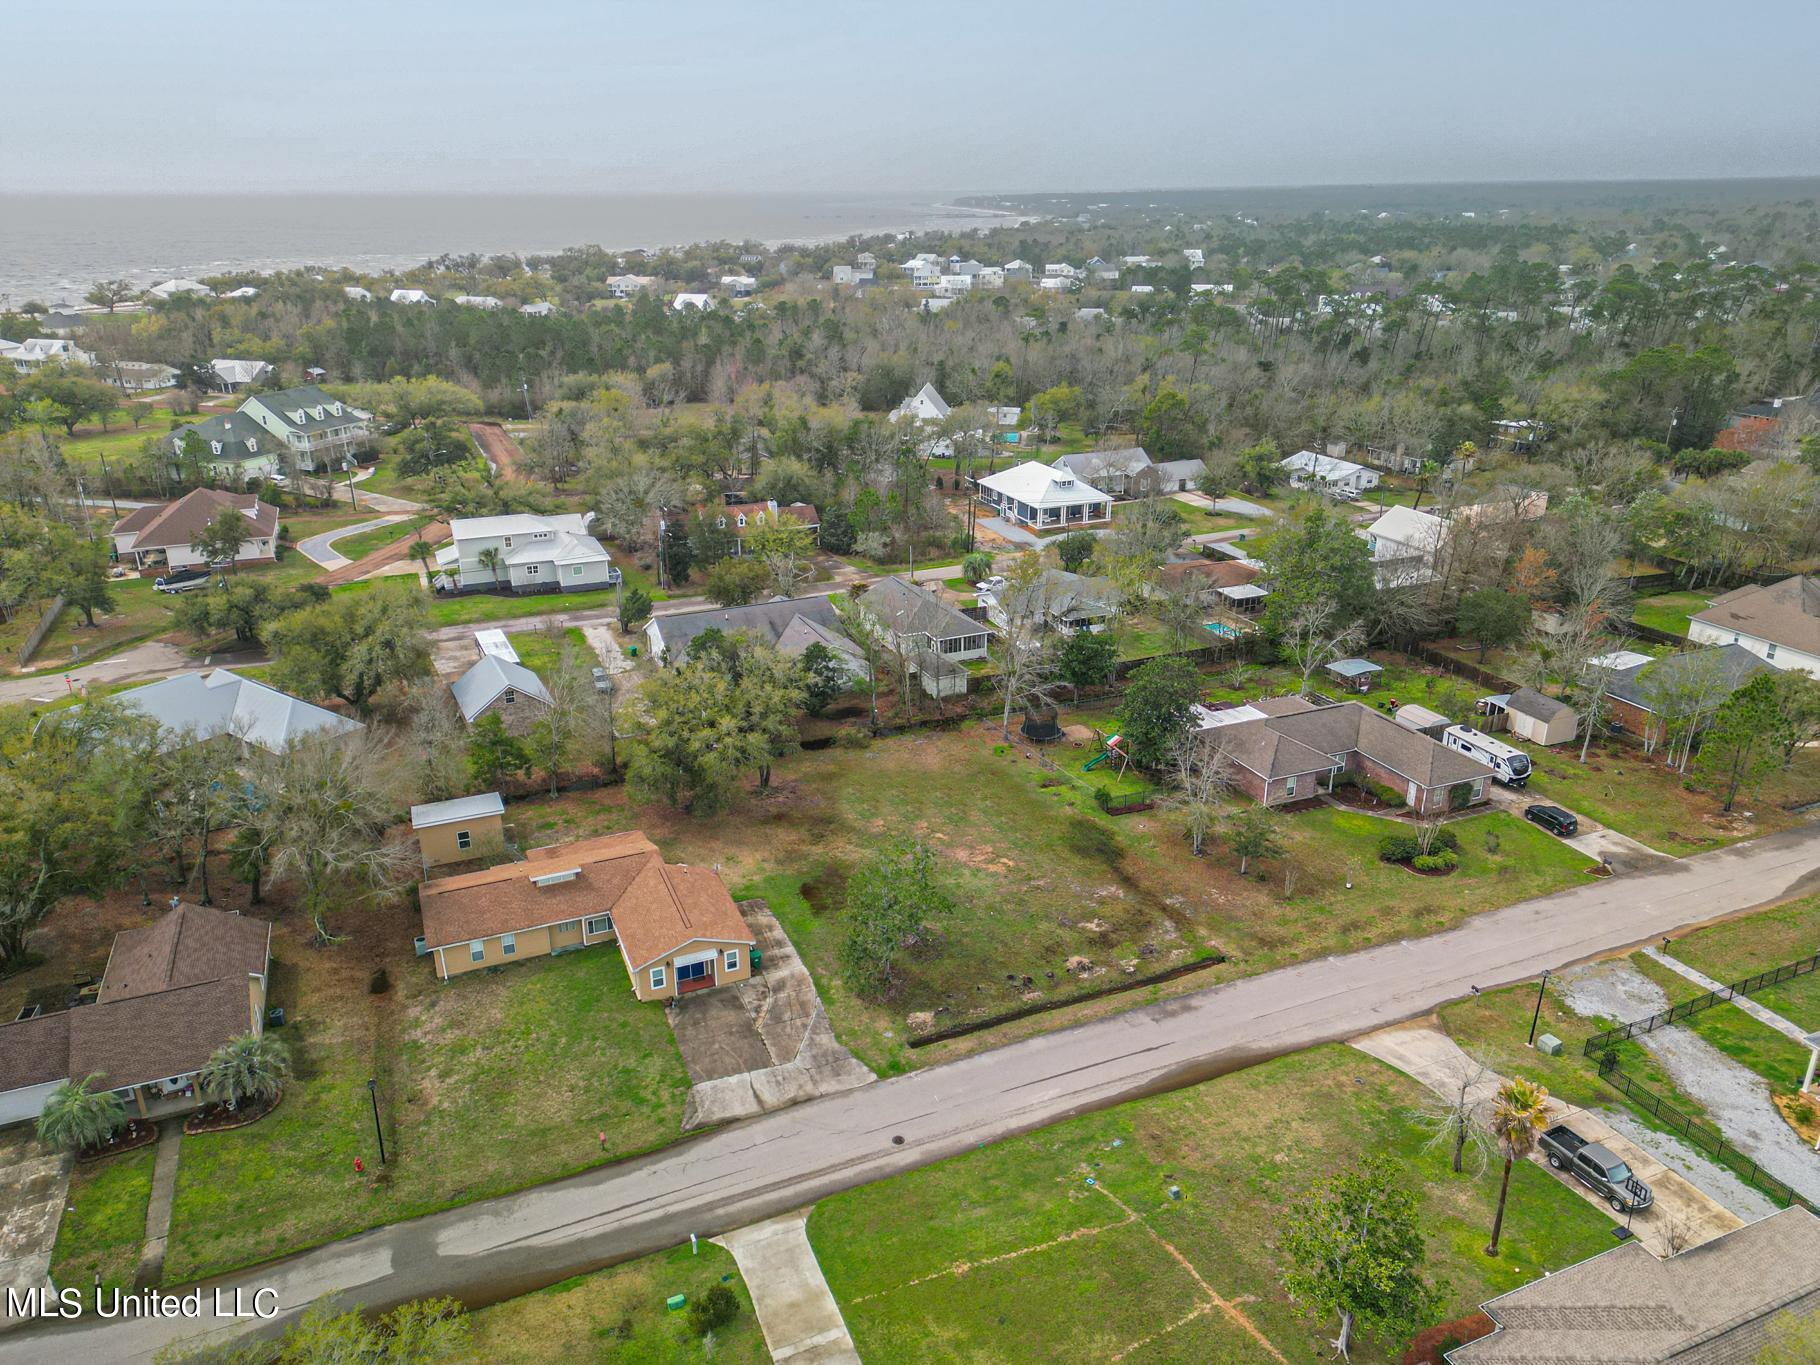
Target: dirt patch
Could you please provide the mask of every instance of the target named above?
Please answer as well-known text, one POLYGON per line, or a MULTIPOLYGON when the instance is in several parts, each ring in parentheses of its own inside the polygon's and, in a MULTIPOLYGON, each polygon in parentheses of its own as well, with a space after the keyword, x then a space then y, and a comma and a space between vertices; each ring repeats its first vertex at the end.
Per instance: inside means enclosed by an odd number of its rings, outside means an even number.
POLYGON ((1811 1147, 1820 1137, 1820 1102, 1809 1096, 1798 1094, 1773 1094, 1772 1101, 1778 1110, 1804 1143, 1811 1147))
POLYGON ((838 864, 830 862, 815 877, 802 883, 802 892, 805 899, 816 914, 838 914, 844 905, 848 880, 846 870, 838 864))

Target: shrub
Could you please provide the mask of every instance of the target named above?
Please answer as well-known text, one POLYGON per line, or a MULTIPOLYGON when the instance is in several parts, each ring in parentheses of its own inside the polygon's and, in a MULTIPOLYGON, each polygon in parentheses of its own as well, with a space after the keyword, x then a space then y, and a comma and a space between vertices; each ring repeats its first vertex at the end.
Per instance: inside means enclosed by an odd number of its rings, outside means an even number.
POLYGON ((1458 854, 1450 849, 1439 849, 1429 854, 1415 856, 1410 863, 1417 871, 1436 871, 1454 868, 1458 863, 1458 854))
POLYGON ((872 738, 863 730, 852 727, 842 727, 834 733, 833 742, 836 748, 850 750, 862 750, 868 748, 872 738))
POLYGON ((1112 795, 1110 789, 1102 786, 1093 788, 1093 799, 1102 811, 1109 811, 1113 804, 1112 795))
POLYGON ((1379 858, 1383 861, 1397 863, 1408 862, 1419 854, 1419 844, 1414 835, 1396 833, 1384 836, 1379 843, 1379 858))
POLYGON ((689 1306, 689 1326, 700 1337, 733 1320, 739 1314, 739 1303, 732 1290, 724 1284, 715 1284, 689 1306))
POLYGON ((1368 781, 1363 785, 1379 800, 1390 807, 1401 807, 1406 803, 1402 793, 1384 784, 1373 781, 1368 781))
POLYGON ((372 973, 369 983, 369 993, 373 995, 381 995, 386 993, 389 989, 390 984, 388 971, 385 967, 381 966, 372 973))

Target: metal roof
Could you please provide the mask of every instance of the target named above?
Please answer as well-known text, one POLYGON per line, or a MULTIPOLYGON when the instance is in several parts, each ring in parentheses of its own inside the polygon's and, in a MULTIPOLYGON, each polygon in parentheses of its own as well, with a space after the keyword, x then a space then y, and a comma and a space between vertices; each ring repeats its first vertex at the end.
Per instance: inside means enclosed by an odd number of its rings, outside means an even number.
POLYGON ((1328 671, 1343 677, 1358 677, 1383 671, 1381 666, 1364 659, 1352 658, 1334 661, 1326 666, 1328 671))
POLYGON ((504 815, 504 800, 496 791, 437 802, 418 804, 411 806, 411 826, 415 830, 494 815, 504 815))
POLYGON ((539 676, 520 664, 509 662, 487 653, 451 685, 451 691, 465 719, 471 722, 494 700, 507 690, 511 689, 549 705, 551 697, 539 676))

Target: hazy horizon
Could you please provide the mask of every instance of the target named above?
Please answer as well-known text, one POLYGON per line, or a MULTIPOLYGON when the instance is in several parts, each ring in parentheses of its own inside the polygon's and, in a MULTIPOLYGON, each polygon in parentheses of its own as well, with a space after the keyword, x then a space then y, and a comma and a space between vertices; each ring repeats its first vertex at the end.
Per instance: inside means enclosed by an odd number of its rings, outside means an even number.
POLYGON ((1820 174, 1820 89, 1804 67, 1820 33, 1820 5, 1764 0, 1727 13, 1738 33, 1775 35, 1752 46, 1748 82, 1717 66, 1710 7, 1665 0, 1642 22, 1621 8, 1539 0, 1517 22, 1428 0, 1369 10, 1318 0, 1289 11, 1255 0, 1215 5, 1141 0, 1114 13, 1076 0, 1005 0, 985 7, 940 0, 913 10, 813 0, 761 15, 721 0, 678 6, 450 0, 432 10, 325 0, 306 11, 242 10, 224 27, 217 7, 177 0, 154 11, 104 0, 81 6, 4 8, 0 36, 14 61, 16 108, 59 108, 57 118, 9 120, 0 136, 0 185, 12 192, 715 194, 869 193, 1034 194, 1065 185, 1116 191, 1785 178, 1820 174))

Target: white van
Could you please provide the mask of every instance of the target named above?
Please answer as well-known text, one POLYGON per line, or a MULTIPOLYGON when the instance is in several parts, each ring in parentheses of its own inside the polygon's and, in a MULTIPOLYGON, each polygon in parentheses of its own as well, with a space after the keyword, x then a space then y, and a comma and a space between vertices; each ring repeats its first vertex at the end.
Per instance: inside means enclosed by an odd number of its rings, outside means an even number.
POLYGON ((1499 783, 1515 788, 1525 787, 1532 769, 1531 760, 1521 750, 1465 725, 1456 725, 1444 730, 1442 744, 1490 767, 1499 783))

